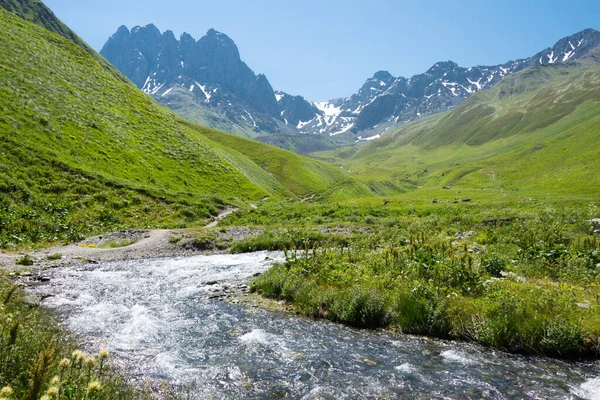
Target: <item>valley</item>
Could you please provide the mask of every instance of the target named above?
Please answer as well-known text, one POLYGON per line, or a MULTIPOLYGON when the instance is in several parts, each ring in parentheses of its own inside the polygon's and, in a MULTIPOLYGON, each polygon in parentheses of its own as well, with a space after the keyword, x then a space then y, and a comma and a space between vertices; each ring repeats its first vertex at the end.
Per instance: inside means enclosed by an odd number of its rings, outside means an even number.
POLYGON ((600 301, 600 32, 585 29, 528 58, 499 65, 463 68, 452 62, 438 62, 424 74, 405 79, 380 70, 352 97, 317 103, 274 90, 264 74, 256 74, 243 62, 233 39, 211 28, 199 41, 184 33, 180 39, 151 25, 119 28, 98 54, 37 0, 0 0, 0 333, 0 398, 60 399, 256 397, 273 398, 378 398, 387 396, 594 399, 599 395, 600 301))

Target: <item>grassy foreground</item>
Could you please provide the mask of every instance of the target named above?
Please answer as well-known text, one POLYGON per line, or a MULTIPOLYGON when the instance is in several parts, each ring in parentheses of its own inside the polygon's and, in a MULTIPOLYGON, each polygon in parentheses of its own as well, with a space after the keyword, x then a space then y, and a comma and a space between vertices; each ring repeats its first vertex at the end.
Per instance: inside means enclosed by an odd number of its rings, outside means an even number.
POLYGON ((568 207, 547 204, 535 206, 537 210, 470 207, 449 205, 419 209, 342 205, 279 206, 232 216, 228 223, 264 224, 265 220, 284 221, 285 225, 270 226, 264 234, 237 244, 233 251, 286 249, 288 261, 274 267, 252 282, 251 289, 265 296, 290 302, 305 315, 328 319, 358 327, 387 327, 401 332, 467 340, 513 352, 564 357, 597 356, 600 352, 600 239, 588 221, 599 211, 594 205, 568 207))

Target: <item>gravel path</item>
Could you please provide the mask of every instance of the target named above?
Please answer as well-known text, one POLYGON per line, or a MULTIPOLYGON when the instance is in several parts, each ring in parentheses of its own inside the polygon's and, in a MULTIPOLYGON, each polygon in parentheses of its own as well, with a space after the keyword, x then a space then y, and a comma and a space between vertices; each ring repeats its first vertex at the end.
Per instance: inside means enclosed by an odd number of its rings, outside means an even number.
MULTIPOLYGON (((64 246, 52 247, 29 253, 34 262, 33 270, 38 270, 70 264, 79 263, 93 263, 103 261, 188 256, 207 251, 188 244, 195 236, 182 230, 158 229, 156 230, 130 230, 92 237, 77 243, 64 246), (57 253, 63 256, 57 260, 50 260, 46 257, 57 253)), ((255 234, 257 231, 246 228, 226 228, 223 232, 219 232, 218 236, 225 236, 237 240, 255 234)), ((0 253, 0 268, 11 269, 21 268, 14 262, 24 254, 22 253, 0 253)), ((238 210, 234 208, 226 208, 209 224, 204 228, 214 228, 221 219, 238 210)))

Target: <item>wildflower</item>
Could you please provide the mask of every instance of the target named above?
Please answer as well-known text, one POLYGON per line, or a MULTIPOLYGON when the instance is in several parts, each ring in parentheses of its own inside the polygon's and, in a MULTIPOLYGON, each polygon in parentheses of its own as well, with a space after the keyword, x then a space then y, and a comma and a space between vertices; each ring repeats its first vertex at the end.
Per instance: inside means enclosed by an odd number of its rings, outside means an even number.
POLYGON ((39 399, 42 400, 52 400, 51 397, 45 394, 46 395, 44 395, 39 399))
POLYGON ((87 387, 88 392, 92 392, 99 391, 101 388, 101 384, 98 380, 94 380, 88 384, 88 389, 87 387))
POLYGON ((67 367, 71 364, 71 361, 67 358, 63 358, 59 363, 60 367, 66 368, 67 367))
POLYGON ((0 391, 0 396, 10 396, 12 393, 13 395, 13 389, 9 386, 4 386, 0 391))
POLYGON ((57 396, 59 392, 59 388, 55 386, 52 386, 47 389, 46 394, 52 397, 53 397, 57 396))
POLYGON ((85 353, 79 350, 75 350, 72 354, 72 359, 73 357, 74 361, 84 361, 86 356, 85 353))
POLYGON ((96 359, 93 356, 89 356, 85 358, 85 362, 86 366, 91 367, 96 363, 96 359))
POLYGON ((57 385, 58 384, 60 380, 59 376, 54 376, 51 380, 51 384, 53 385, 57 385))
POLYGON ((99 358, 103 359, 107 359, 109 356, 109 350, 105 348, 101 348, 103 349, 100 349, 98 354, 99 358))

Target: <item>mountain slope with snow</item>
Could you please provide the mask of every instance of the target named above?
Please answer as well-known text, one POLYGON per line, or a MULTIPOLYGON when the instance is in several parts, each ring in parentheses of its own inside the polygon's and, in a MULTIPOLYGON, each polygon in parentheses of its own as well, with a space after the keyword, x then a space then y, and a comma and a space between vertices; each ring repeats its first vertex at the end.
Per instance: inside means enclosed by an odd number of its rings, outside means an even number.
POLYGON ((185 32, 178 41, 170 31, 161 33, 153 24, 143 27, 135 27, 130 31, 123 25, 109 40, 100 52, 141 89, 189 120, 252 138, 273 134, 283 134, 275 141, 283 145, 293 134, 315 134, 325 136, 338 143, 375 139, 390 129, 420 118, 455 108, 475 93, 492 88, 506 77, 531 66, 573 62, 600 46, 600 32, 588 29, 558 41, 552 48, 548 48, 531 57, 493 66, 476 66, 464 68, 451 61, 436 62, 428 71, 409 78, 392 76, 388 71, 379 71, 366 81, 358 91, 350 97, 321 102, 308 101, 304 97, 273 90, 265 75, 257 75, 241 60, 238 48, 230 37, 211 29, 198 42, 185 32))
POLYGON ((368 137, 372 138, 383 133, 388 129, 426 116, 453 109, 475 93, 491 88, 508 76, 531 66, 570 62, 581 58, 600 45, 600 32, 588 29, 558 41, 554 47, 543 50, 532 57, 494 66, 478 66, 464 68, 451 61, 439 62, 432 66, 427 72, 409 78, 393 77, 388 71, 379 71, 362 86, 357 93, 347 98, 315 104, 324 114, 315 116, 310 120, 301 120, 296 126, 302 133, 325 134, 333 136, 350 131, 359 138, 368 137))

